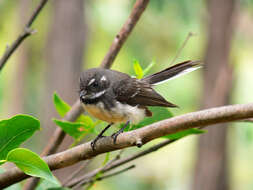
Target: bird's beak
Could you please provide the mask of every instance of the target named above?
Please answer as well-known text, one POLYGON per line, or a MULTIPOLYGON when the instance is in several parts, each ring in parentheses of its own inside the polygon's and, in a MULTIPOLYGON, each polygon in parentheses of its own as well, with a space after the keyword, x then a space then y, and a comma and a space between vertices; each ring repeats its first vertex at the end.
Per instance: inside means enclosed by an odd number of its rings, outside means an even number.
POLYGON ((80 98, 81 102, 83 102, 87 93, 87 91, 83 90, 80 92, 80 98))

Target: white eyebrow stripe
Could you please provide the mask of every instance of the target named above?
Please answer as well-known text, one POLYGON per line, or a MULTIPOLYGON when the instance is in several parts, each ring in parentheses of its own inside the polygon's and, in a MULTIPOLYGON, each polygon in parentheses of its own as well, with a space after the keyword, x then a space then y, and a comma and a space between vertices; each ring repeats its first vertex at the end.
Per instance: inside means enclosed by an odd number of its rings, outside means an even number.
POLYGON ((100 80, 102 81, 106 81, 108 79, 103 75, 100 80))
POLYGON ((93 78, 89 81, 88 86, 95 82, 95 79, 93 78))

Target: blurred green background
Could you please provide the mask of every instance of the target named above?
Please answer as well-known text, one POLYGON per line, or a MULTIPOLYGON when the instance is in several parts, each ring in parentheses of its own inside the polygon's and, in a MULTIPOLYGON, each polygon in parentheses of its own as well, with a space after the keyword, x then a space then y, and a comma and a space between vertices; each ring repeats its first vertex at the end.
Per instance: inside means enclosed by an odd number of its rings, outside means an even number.
MULTIPOLYGON (((107 52, 115 36, 127 18, 135 1, 123 0, 119 1, 113 0, 88 0, 82 2, 76 7, 74 12, 80 11, 83 17, 81 21, 83 25, 81 29, 83 38, 69 41, 65 44, 67 52, 70 43, 80 43, 78 50, 81 50, 80 55, 71 55, 80 61, 81 69, 77 67, 70 76, 66 73, 75 65, 60 65, 67 58, 64 53, 58 55, 59 61, 51 55, 60 48, 52 45, 57 38, 64 40, 80 34, 71 31, 78 30, 80 23, 68 28, 63 25, 66 21, 63 14, 57 21, 57 11, 62 4, 50 1, 32 26, 38 32, 26 40, 10 59, 0 74, 0 119, 19 113, 25 113, 33 115, 41 120, 43 130, 25 145, 37 153, 41 152, 54 128, 53 122, 48 119, 57 116, 53 110, 52 94, 55 90, 71 105, 78 97, 78 78, 81 70, 98 66, 107 52), (69 37, 61 36, 64 30, 68 30, 69 37), (58 36, 54 27, 58 27, 61 32, 58 36), (56 66, 52 66, 56 62, 58 62, 56 66), (67 81, 73 81, 69 85, 67 81)), ((168 67, 190 31, 196 34, 188 42, 176 62, 180 62, 188 59, 197 60, 204 60, 207 42, 207 22, 209 18, 206 1, 197 0, 193 1, 183 0, 151 0, 146 10, 134 30, 116 58, 112 68, 133 75, 133 60, 137 58, 144 69, 151 61, 157 62, 150 73, 152 73, 168 67)), ((192 136, 181 140, 134 162, 137 166, 135 169, 95 184, 94 189, 102 190, 127 189, 153 190, 157 189, 178 190, 186 190, 192 188, 196 160, 197 142, 198 136, 192 136)), ((233 25, 234 31, 232 36, 229 59, 234 71, 233 84, 233 89, 231 93, 231 104, 253 102, 253 65, 253 0, 237 1, 236 10, 236 15, 233 25)), ((240 123, 229 124, 228 137, 228 172, 229 186, 231 190, 244 189, 248 190, 253 189, 253 134, 252 123, 240 123)), ((174 115, 179 115, 200 109, 203 86, 202 70, 200 70, 158 86, 158 90, 168 100, 180 106, 180 109, 171 109, 174 115)), ((4 52, 6 45, 11 43, 21 31, 31 12, 36 6, 39 1, 23 0, 0 0, 0 56, 4 52)), ((144 146, 148 147, 161 141, 160 138, 144 146)), ((132 148, 124 153, 133 152, 138 148, 132 148)), ((70 14, 66 9, 66 16, 70 14)))

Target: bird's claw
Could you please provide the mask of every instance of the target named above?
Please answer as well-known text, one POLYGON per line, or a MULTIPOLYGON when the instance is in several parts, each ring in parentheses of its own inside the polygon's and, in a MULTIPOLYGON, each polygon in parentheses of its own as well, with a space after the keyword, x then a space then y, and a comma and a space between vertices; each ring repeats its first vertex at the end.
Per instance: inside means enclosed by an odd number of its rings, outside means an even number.
POLYGON ((117 132, 112 134, 111 137, 113 140, 114 144, 116 144, 116 142, 118 135, 122 133, 122 131, 120 130, 117 132))
POLYGON ((106 136, 97 136, 91 143, 91 147, 93 151, 95 150, 95 146, 97 141, 102 138, 106 136))

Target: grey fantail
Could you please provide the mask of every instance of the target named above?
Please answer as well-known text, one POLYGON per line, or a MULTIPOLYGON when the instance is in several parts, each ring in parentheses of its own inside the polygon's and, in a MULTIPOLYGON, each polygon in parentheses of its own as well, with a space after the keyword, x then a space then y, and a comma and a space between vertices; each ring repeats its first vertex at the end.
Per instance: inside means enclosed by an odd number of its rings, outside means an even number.
POLYGON ((147 106, 177 107, 175 104, 171 103, 166 100, 152 88, 155 85, 165 81, 200 68, 201 66, 200 61, 186 61, 181 63, 177 64, 159 72, 152 74, 141 79, 134 78, 124 73, 114 70, 99 68, 95 68, 89 69, 83 72, 80 78, 80 100, 83 104, 85 110, 91 115, 101 120, 108 122, 110 124, 91 142, 92 149, 95 149, 95 145, 98 139, 102 137, 103 133, 113 124, 118 123, 125 123, 125 125, 117 132, 112 135, 115 144, 118 135, 123 132, 126 126, 130 123, 137 123, 146 117, 151 117, 152 113, 147 106))

